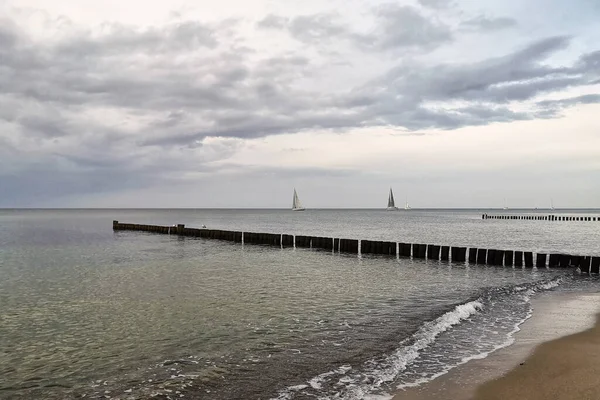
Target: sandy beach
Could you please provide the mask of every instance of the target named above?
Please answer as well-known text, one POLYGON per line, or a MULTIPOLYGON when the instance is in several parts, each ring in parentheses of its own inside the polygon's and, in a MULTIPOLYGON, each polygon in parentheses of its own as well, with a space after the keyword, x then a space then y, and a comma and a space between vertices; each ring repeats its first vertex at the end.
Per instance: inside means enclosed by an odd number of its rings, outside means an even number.
POLYGON ((597 323, 597 314, 600 310, 600 294, 562 293, 547 293, 536 296, 532 301, 534 312, 531 318, 521 325, 521 330, 515 334, 515 343, 484 358, 470 361, 427 384, 418 387, 402 390, 395 395, 393 400, 451 399, 458 400, 553 399, 600 399, 600 327, 597 323))

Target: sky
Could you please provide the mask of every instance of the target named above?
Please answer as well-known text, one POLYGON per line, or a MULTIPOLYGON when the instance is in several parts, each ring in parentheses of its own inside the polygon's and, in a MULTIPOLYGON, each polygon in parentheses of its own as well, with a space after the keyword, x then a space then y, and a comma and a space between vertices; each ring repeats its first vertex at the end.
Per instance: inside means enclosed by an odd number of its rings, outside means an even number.
POLYGON ((390 186, 400 206, 407 200, 413 208, 474 207, 549 207, 552 198, 555 208, 600 207, 600 4, 597 0, 425 0, 403 1, 359 0, 304 1, 272 0, 169 1, 113 0, 0 0, 0 207, 161 207, 290 208, 294 187, 307 208, 385 208, 390 186))

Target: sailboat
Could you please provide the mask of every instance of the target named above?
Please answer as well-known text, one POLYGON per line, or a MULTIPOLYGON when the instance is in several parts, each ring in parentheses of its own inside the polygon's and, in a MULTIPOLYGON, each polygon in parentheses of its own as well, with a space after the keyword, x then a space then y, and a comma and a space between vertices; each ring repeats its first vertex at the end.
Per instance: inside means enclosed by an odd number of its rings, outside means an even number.
POLYGON ((406 210, 410 210, 411 208, 409 204, 407 198, 406 200, 404 209, 406 210))
POLYGON ((303 208, 299 199, 295 187, 294 189, 293 199, 292 210, 295 211, 303 211, 305 210, 304 206, 303 208))
POLYGON ((503 210, 508 210, 508 207, 506 205, 506 200, 504 197, 504 203, 503 210))
POLYGON ((553 204, 553 200, 551 197, 551 207, 550 209, 552 212, 555 211, 555 208, 553 204))
POLYGON ((388 211, 394 211, 399 209, 395 206, 395 203, 393 195, 392 188, 390 188, 390 190, 388 200, 388 205, 386 209, 388 211))

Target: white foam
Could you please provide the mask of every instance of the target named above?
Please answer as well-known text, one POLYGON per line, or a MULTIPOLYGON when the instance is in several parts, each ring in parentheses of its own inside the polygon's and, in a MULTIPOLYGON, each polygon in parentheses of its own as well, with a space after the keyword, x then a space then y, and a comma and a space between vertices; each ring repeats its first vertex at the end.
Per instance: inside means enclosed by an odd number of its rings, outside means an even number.
POLYGON ((429 382, 437 378, 446 374, 454 368, 473 360, 481 359, 485 358, 492 353, 508 346, 514 343, 514 334, 520 331, 520 325, 532 316, 532 310, 530 309, 527 315, 520 321, 516 323, 514 329, 508 333, 506 341, 494 347, 488 351, 462 358, 460 362, 454 365, 448 365, 441 371, 429 377, 420 379, 410 383, 398 385, 396 388, 400 390, 412 387, 416 387, 429 382))
POLYGON ((292 398, 294 392, 295 392, 299 391, 308 387, 308 385, 304 384, 299 385, 291 386, 285 389, 285 391, 281 391, 277 397, 272 400, 288 400, 292 398))
POLYGON ((364 398, 364 400, 390 400, 395 396, 388 394, 382 394, 380 395, 366 395, 364 398))
POLYGON ((321 389, 323 381, 328 377, 334 375, 343 375, 353 367, 345 365, 335 370, 324 373, 317 376, 308 381, 308 383, 312 388, 317 389, 321 389))
MULTIPOLYGON (((483 309, 483 304, 478 300, 456 306, 453 310, 446 313, 435 320, 425 323, 411 338, 403 340, 399 349, 389 356, 382 364, 387 366, 381 369, 373 369, 367 373, 371 378, 371 384, 349 387, 346 394, 340 394, 335 398, 351 400, 365 399, 373 389, 378 388, 383 382, 391 382, 406 368, 407 364, 416 359, 420 351, 433 342, 438 335, 483 309), (408 345, 410 340, 412 344, 408 345)), ((319 390, 322 386, 323 378, 336 374, 344 374, 351 368, 347 367, 342 367, 335 370, 322 374, 308 381, 309 386, 319 390)), ((291 387, 280 392, 276 400, 286 400, 292 397, 291 387)))
MULTIPOLYGON (((509 346, 515 342, 514 335, 520 331, 520 326, 533 315, 533 310, 530 308, 524 318, 516 323, 515 324, 514 329, 507 334, 507 339, 502 343, 494 347, 488 351, 462 358, 460 362, 455 365, 449 365, 442 371, 427 378, 420 379, 416 381, 406 384, 398 385, 397 388, 402 389, 419 386, 435 379, 447 373, 452 369, 458 366, 466 363, 472 360, 481 359, 485 358, 492 353, 496 351, 509 346)), ((556 278, 548 282, 538 284, 534 288, 526 289, 528 287, 518 286, 513 289, 517 292, 526 291, 525 295, 523 297, 528 304, 531 296, 540 290, 549 290, 559 286, 562 282, 562 278, 556 278)))
POLYGON ((559 278, 552 281, 538 285, 537 287, 540 289, 545 290, 549 290, 553 288, 558 287, 562 281, 562 278, 559 278))
MULTIPOLYGON (((393 382, 406 369, 409 364, 417 359, 422 351, 433 343, 439 335, 483 310, 484 306, 481 298, 458 306, 436 319, 426 323, 411 337, 400 342, 400 347, 393 353, 382 360, 372 360, 365 363, 366 368, 362 373, 349 376, 345 374, 352 368, 348 366, 316 376, 308 381, 308 385, 292 386, 281 391, 275 400, 285 400, 292 399, 300 386, 309 387, 318 390, 322 388, 324 380, 333 375, 345 375, 337 381, 337 385, 344 386, 341 390, 332 397, 326 395, 318 396, 318 399, 326 400, 332 398, 343 400, 359 400, 364 399, 379 400, 390 399, 394 396, 386 394, 374 394, 383 384, 393 382), (360 376, 363 384, 355 384, 360 376)), ((520 330, 520 325, 532 316, 531 308, 524 317, 515 323, 513 330, 507 333, 506 340, 487 351, 462 358, 457 364, 445 366, 442 370, 435 374, 397 387, 400 389, 421 385, 449 372, 453 368, 472 360, 484 358, 495 351, 508 346, 514 342, 514 334, 520 330)), ((512 291, 518 293, 525 303, 529 303, 532 295, 539 291, 549 290, 558 286, 562 283, 562 278, 556 278, 550 281, 538 284, 533 287, 515 286, 512 291)))
MULTIPOLYGON (((383 364, 388 366, 378 370, 373 370, 370 374, 374 379, 373 383, 359 387, 354 388, 345 396, 340 398, 351 400, 363 399, 370 392, 374 389, 379 387, 386 382, 391 382, 406 368, 409 363, 413 361, 419 356, 419 352, 428 346, 435 340, 437 336, 444 332, 453 326, 470 317, 483 309, 483 304, 479 301, 473 301, 468 303, 459 305, 453 310, 432 321, 425 323, 413 337, 414 341, 412 345, 401 347, 391 355, 387 357, 383 364)), ((406 339, 401 343, 405 344, 411 339, 406 339)))

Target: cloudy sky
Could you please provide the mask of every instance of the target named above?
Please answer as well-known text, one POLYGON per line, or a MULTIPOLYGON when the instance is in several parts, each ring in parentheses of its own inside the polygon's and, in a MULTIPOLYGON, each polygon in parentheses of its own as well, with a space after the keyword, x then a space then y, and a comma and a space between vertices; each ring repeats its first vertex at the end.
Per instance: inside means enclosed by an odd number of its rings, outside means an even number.
POLYGON ((307 207, 385 207, 390 185, 401 204, 407 197, 413 207, 500 207, 505 200, 509 207, 548 207, 552 197, 556 207, 600 207, 600 23, 600 3, 596 0, 423 0, 403 1, 357 0, 282 0, 156 1, 126 0, 0 0, 0 207, 290 207, 294 186, 307 207))

